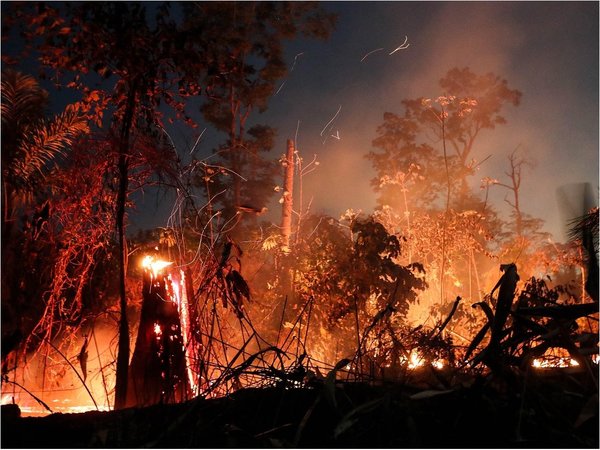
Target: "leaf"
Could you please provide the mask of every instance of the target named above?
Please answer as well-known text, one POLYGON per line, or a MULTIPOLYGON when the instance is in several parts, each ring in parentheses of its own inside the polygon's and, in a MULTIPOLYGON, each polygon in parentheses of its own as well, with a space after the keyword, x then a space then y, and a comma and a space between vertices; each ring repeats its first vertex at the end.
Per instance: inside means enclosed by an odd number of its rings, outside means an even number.
POLYGON ((369 401, 353 409, 342 418, 337 425, 334 430, 334 438, 336 438, 356 424, 359 420, 359 415, 369 413, 376 409, 388 399, 388 395, 369 401))
POLYGON ((591 396, 583 407, 574 425, 575 428, 579 427, 589 420, 595 418, 597 423, 599 400, 598 392, 591 396))
POLYGON ((415 394, 414 394, 409 397, 413 400, 420 400, 435 397, 440 395, 444 395, 455 391, 451 389, 449 390, 425 390, 415 394))
POLYGON ((98 101, 100 100, 100 96, 99 91, 95 90, 89 93, 88 98, 91 101, 98 101))
POLYGON ((335 394, 335 387, 336 375, 339 370, 344 367, 351 363, 350 359, 345 358, 337 362, 331 371, 327 374, 324 386, 323 394, 327 402, 336 410, 338 409, 337 402, 335 394))
POLYGON ((87 377, 87 364, 88 354, 87 350, 88 344, 88 339, 87 334, 84 339, 84 342, 78 356, 78 360, 81 366, 83 382, 85 382, 85 381, 87 377))
POLYGON ((262 250, 270 250, 277 247, 278 243, 278 236, 269 236, 263 241, 262 246, 262 250))

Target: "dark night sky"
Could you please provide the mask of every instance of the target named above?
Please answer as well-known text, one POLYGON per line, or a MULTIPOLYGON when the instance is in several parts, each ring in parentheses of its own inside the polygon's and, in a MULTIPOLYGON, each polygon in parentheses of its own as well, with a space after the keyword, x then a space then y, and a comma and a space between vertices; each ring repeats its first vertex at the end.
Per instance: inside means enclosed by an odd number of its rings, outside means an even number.
MULTIPOLYGON (((320 162, 318 169, 304 179, 305 198, 314 197, 312 212, 324 212, 336 217, 349 208, 371 212, 376 200, 369 183, 373 174, 365 155, 369 150, 385 111, 402 113, 402 99, 443 96, 437 82, 453 67, 469 67, 476 73, 494 72, 523 93, 521 105, 504 110, 508 124, 481 134, 473 155, 479 161, 491 155, 473 179, 474 186, 486 175, 506 183, 507 157, 517 146, 537 164, 524 174, 522 190, 524 212, 546 220, 546 230, 562 241, 562 221, 555 194, 558 187, 569 183, 590 182, 594 193, 598 192, 599 129, 598 2, 323 2, 324 8, 339 14, 337 27, 328 42, 300 40, 288 44, 286 54, 291 71, 270 103, 267 112, 254 118, 255 122, 275 126, 278 131, 277 145, 272 154, 274 159, 284 152, 286 138, 297 138, 297 147, 307 161, 315 154, 320 162), (410 47, 389 54, 404 42, 406 35, 410 47)), ((137 211, 129 215, 133 227, 165 226, 171 201, 162 195, 157 202, 153 195, 148 195, 137 211)), ((187 154, 185 142, 194 142, 194 133, 182 125, 171 131, 182 153, 187 154)), ((214 145, 223 140, 209 128, 205 132, 198 150, 198 155, 209 155, 214 145)), ((501 207, 506 190, 492 190, 494 205, 501 207)), ((276 223, 279 205, 276 198, 269 207, 276 223)))
MULTIPOLYGON (((552 232, 557 240, 562 240, 563 220, 557 204, 556 188, 569 183, 590 182, 594 192, 598 193, 598 2, 324 2, 323 7, 339 14, 338 24, 329 42, 295 41, 287 46, 287 59, 292 70, 269 105, 269 110, 254 120, 278 127, 278 145, 272 156, 277 157, 284 152, 286 138, 297 138, 297 146, 306 161, 316 154, 320 163, 317 170, 304 179, 305 198, 313 197, 313 211, 328 213, 336 217, 349 208, 371 212, 376 200, 368 181, 373 175, 368 161, 363 157, 371 148, 371 143, 386 111, 402 113, 401 100, 409 98, 442 96, 437 82, 453 67, 469 67, 476 73, 494 72, 523 93, 521 106, 506 108, 507 125, 482 133, 473 155, 479 161, 492 154, 472 180, 477 187, 481 178, 489 176, 506 183, 507 157, 517 146, 537 164, 524 173, 522 191, 524 212, 546 220, 546 230, 552 232), (389 54, 404 42, 407 35, 410 47, 389 54), (326 131, 322 133, 325 126, 335 117, 326 131)), ((503 208, 506 191, 499 188, 492 191, 494 204, 503 208)), ((211 132, 208 128, 200 145, 200 152, 210 153, 211 132)), ((161 214, 150 213, 142 217, 153 217, 155 225, 164 225, 161 214)), ((270 207, 278 212, 276 200, 270 207)))

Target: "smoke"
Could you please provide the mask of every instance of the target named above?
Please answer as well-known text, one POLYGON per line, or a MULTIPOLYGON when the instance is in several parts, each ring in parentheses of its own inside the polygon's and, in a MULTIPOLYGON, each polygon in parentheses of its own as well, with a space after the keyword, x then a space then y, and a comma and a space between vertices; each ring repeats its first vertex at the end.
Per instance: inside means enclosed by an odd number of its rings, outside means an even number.
MULTIPOLYGON (((521 156, 536 164, 524 171, 521 191, 523 211, 546 222, 545 229, 561 241, 563 224, 554 196, 557 186, 575 182, 590 182, 598 188, 598 80, 597 4, 499 3, 476 2, 423 4, 400 3, 328 4, 340 13, 338 28, 329 42, 318 44, 295 44, 289 54, 304 53, 271 105, 271 114, 279 119, 281 139, 298 136, 298 149, 306 158, 316 153, 321 163, 318 170, 302 181, 306 197, 314 196, 313 211, 336 215, 350 207, 368 212, 375 206, 375 195, 369 183, 374 174, 369 162, 364 158, 386 111, 402 114, 402 99, 443 95, 437 82, 453 67, 468 67, 477 74, 492 72, 507 80, 510 87, 523 93, 521 106, 507 106, 502 113, 508 122, 480 135, 472 156, 480 161, 489 156, 472 181, 477 187, 481 178, 488 176, 506 182, 507 156, 518 147, 521 156), (404 39, 408 37, 408 48, 390 54, 404 39), (331 121, 340 105, 340 113, 331 121)), ((492 189, 491 201, 506 217, 510 209, 504 199, 507 191, 492 189)))
MULTIPOLYGON (((472 179, 472 188, 477 189, 481 179, 488 176, 507 183, 508 157, 517 147, 520 156, 533 163, 524 169, 521 190, 522 211, 545 221, 545 230, 551 232, 556 240, 564 240, 563 223, 554 193, 560 185, 589 181, 595 191, 598 186, 598 5, 592 2, 330 2, 325 7, 339 14, 338 25, 330 39, 324 42, 299 40, 289 43, 286 55, 291 72, 280 82, 265 114, 252 116, 251 122, 271 125, 279 131, 273 158, 285 152, 286 139, 297 139, 296 147, 307 162, 316 154, 320 164, 316 171, 302 178, 304 208, 312 198, 312 212, 321 212, 337 217, 348 208, 372 212, 376 196, 369 182, 376 175, 365 156, 372 148, 372 143, 385 112, 403 113, 401 100, 443 95, 438 82, 450 69, 468 67, 477 74, 493 73, 507 80, 509 87, 524 93, 519 107, 507 106, 502 113, 508 123, 480 133, 472 156, 479 161, 486 160, 472 179), (406 39, 407 47, 394 52, 406 39)), ((166 224, 171 197, 163 196, 157 203, 150 194, 140 209, 149 210, 132 223, 142 228, 147 223, 157 226, 166 224)), ((506 219, 511 209, 505 201, 507 190, 492 188, 490 200, 506 219)), ((276 195, 269 207, 268 219, 279 222, 280 206, 276 195)), ((213 146, 203 143, 201 150, 208 154, 213 146)))

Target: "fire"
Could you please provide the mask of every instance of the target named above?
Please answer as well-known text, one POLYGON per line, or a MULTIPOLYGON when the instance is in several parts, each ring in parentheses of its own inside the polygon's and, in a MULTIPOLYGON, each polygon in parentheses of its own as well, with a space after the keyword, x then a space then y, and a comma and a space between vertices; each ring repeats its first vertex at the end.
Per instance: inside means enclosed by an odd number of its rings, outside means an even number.
POLYGON ((150 255, 146 255, 142 260, 141 265, 144 269, 151 270, 155 278, 161 270, 173 264, 173 262, 166 261, 157 259, 150 255))
POLYGON ((185 276, 183 271, 180 271, 181 284, 172 279, 173 290, 180 313, 182 334, 186 361, 186 365, 188 373, 188 378, 193 395, 198 395, 198 387, 192 368, 192 355, 193 349, 189 345, 191 338, 188 296, 185 287, 185 276))
MULTIPOLYGON (((427 360, 423 357, 418 354, 417 350, 413 349, 410 354, 408 359, 404 358, 403 362, 407 364, 408 369, 416 369, 422 367, 427 364, 427 360)), ((438 359, 431 361, 431 365, 436 369, 440 369, 444 368, 444 361, 441 359, 438 359)))
POLYGON ((408 368, 410 369, 414 369, 422 366, 425 364, 425 360, 421 357, 419 357, 418 353, 414 350, 412 350, 408 361, 408 368))
POLYGON ((441 360, 435 360, 432 362, 432 366, 437 369, 443 369, 444 367, 444 362, 441 360))
POLYGON ((571 358, 567 357, 559 357, 550 359, 546 358, 534 359, 531 365, 535 368, 562 368, 579 366, 579 363, 575 360, 571 358))
POLYGON ((551 348, 541 357, 533 360, 531 366, 538 369, 553 368, 562 368, 575 367, 580 366, 578 362, 572 358, 566 350, 559 348, 551 348))

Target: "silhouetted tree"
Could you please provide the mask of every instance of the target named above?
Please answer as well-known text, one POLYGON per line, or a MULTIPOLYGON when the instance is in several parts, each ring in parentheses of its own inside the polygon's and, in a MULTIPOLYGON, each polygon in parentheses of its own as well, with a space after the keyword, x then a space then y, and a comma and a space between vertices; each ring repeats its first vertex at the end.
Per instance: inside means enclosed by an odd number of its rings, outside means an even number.
POLYGON ((227 141, 216 150, 220 164, 228 169, 217 177, 212 177, 210 186, 202 184, 214 194, 225 191, 223 195, 215 199, 215 204, 223 208, 223 215, 226 221, 240 211, 236 207, 248 205, 260 210, 273 194, 274 178, 278 171, 278 165, 273 161, 268 161, 262 155, 272 149, 275 132, 272 128, 262 125, 250 125, 253 111, 264 112, 267 108, 268 101, 275 91, 277 82, 287 74, 283 43, 300 35, 324 39, 328 37, 335 21, 335 16, 324 12, 315 3, 271 2, 185 3, 184 8, 187 28, 201 30, 203 38, 210 42, 206 55, 209 70, 203 82, 207 87, 207 98, 200 109, 208 122, 227 135, 227 141), (228 24, 227 32, 223 32, 223 24, 228 24))
POLYGON ((380 193, 378 204, 397 205, 401 195, 397 195, 398 183, 394 183, 400 174, 409 174, 411 165, 416 165, 419 171, 409 198, 411 204, 417 206, 431 206, 431 202, 440 198, 446 187, 446 171, 443 165, 448 164, 452 194, 450 206, 459 209, 472 208, 473 203, 467 181, 478 165, 473 156, 475 145, 482 131, 506 123, 506 119, 500 114, 507 105, 519 106, 521 93, 508 87, 507 81, 493 74, 477 75, 467 68, 461 69, 451 69, 440 81, 442 96, 433 99, 423 98, 401 101, 405 108, 404 115, 385 113, 384 122, 378 129, 378 136, 373 142, 374 147, 383 151, 371 151, 367 156, 378 173, 372 183, 376 191, 380 193), (449 149, 445 159, 440 152, 441 148, 434 148, 428 144, 420 143, 425 133, 436 138, 449 149))
POLYGON ((33 77, 9 69, 2 72, 2 264, 2 314, 3 334, 11 344, 3 346, 2 356, 3 362, 9 353, 24 339, 28 337, 41 313, 39 300, 48 284, 48 267, 52 267, 51 255, 44 259, 39 252, 42 245, 36 241, 49 230, 49 223, 54 212, 54 205, 49 202, 49 181, 60 158, 66 154, 78 136, 88 131, 87 121, 71 104, 65 111, 51 118, 47 117, 48 93, 42 89, 33 77), (20 337, 10 340, 8 335, 20 337))

